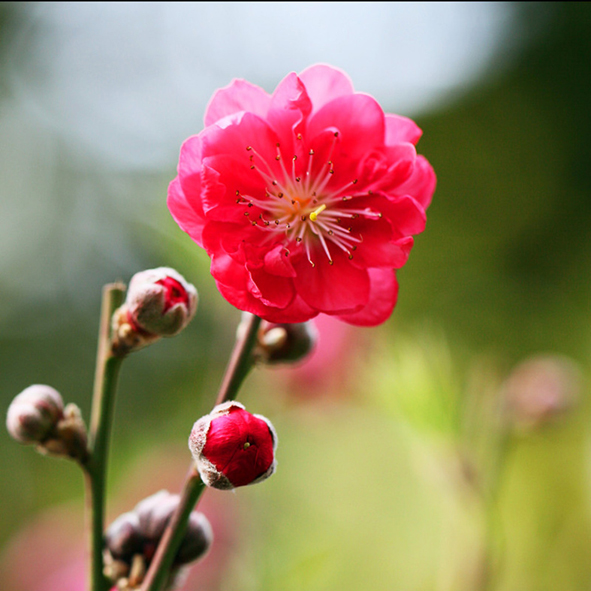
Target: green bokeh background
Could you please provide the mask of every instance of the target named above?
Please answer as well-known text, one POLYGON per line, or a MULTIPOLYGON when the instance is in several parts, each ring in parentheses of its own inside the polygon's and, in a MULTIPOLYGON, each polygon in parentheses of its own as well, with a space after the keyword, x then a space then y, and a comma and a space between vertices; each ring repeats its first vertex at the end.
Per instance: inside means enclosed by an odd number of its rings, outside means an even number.
MULTIPOLYGON (((393 318, 381 327, 353 332, 354 359, 335 360, 326 371, 346 378, 310 395, 306 381, 259 369, 251 375, 241 398, 249 408, 270 417, 280 434, 279 471, 266 483, 219 498, 241 514, 236 546, 226 558, 216 589, 478 591, 588 591, 591 587, 591 435, 588 384, 591 336, 591 8, 588 3, 518 4, 515 33, 521 40, 519 54, 456 100, 417 119, 425 134, 418 146, 437 172, 439 182, 424 234, 418 237, 408 265, 400 271, 400 299, 393 318), (513 439, 502 462, 492 524, 496 533, 489 558, 495 575, 485 584, 478 575, 486 549, 487 504, 466 484, 465 464, 487 484, 498 449, 495 431, 499 386, 515 364, 540 352, 567 355, 581 367, 583 379, 579 405, 557 423, 513 439)), ((134 466, 164 448, 186 456, 185 441, 193 421, 208 410, 229 353, 239 315, 219 295, 208 272, 208 259, 173 223, 162 200, 158 206, 127 225, 123 242, 134 254, 135 270, 163 265, 176 267, 200 289, 200 310, 193 324, 181 335, 140 352, 125 362, 117 404, 109 488, 110 502, 118 503, 134 466)), ((0 407, 6 409, 12 397, 31 383, 49 383, 89 415, 101 284, 131 276, 128 267, 115 261, 97 261, 96 284, 84 286, 84 303, 74 306, 69 298, 49 298, 31 307, 20 307, 0 277, 0 298, 10 303, 11 317, 0 313, 0 407)), ((0 432, 0 547, 5 551, 0 581, 9 576, 12 541, 20 529, 54 504, 80 505, 84 488, 76 468, 66 462, 49 460, 16 444, 0 432)), ((66 197, 93 171, 68 165, 67 151, 58 146, 59 191, 66 197)), ((176 164, 165 174, 144 175, 137 189, 163 196, 176 164)), ((20 16, 11 3, 0 5, 2 39, 20 16)), ((145 477, 161 489, 157 468, 145 477)), ((31 255, 53 261, 50 243, 47 251, 31 255)))

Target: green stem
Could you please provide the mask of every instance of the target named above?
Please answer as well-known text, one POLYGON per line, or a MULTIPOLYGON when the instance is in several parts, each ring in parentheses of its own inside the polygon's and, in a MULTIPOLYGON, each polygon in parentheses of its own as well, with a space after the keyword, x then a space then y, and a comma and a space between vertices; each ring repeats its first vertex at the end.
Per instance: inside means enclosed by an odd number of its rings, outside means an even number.
POLYGON ((90 552, 91 556, 90 581, 90 591, 107 591, 110 585, 103 573, 103 541, 107 460, 117 381, 123 357, 114 356, 111 347, 111 321, 114 311, 123 303, 125 286, 121 284, 108 284, 103 289, 97 358, 89 436, 89 459, 85 466, 88 506, 91 513, 90 522, 90 552))
MULTIPOLYGON (((179 504, 162 537, 142 585, 141 591, 162 591, 168 579, 173 562, 186 530, 188 519, 206 486, 192 463, 185 483, 179 504)), ((235 398, 244 380, 253 366, 253 357, 252 352, 257 340, 257 333, 262 319, 254 315, 250 315, 245 322, 245 329, 237 339, 216 399, 215 405, 235 398)))
POLYGON ((226 401, 235 399, 242 383, 253 365, 252 351, 256 343, 258 330, 262 319, 250 313, 245 322, 245 329, 241 337, 237 340, 225 373, 215 404, 216 405, 220 404, 226 401))

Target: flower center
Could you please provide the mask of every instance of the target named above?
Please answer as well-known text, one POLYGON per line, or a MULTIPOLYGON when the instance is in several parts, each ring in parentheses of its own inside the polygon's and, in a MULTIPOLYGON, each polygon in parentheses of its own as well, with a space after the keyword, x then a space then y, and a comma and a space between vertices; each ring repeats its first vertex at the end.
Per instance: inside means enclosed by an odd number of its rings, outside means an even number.
MULTIPOLYGON (((266 184, 264 197, 246 195, 237 190, 237 204, 248 208, 243 214, 250 219, 252 225, 267 232, 269 241, 280 239, 284 244, 286 257, 291 253, 288 247, 303 245, 310 264, 314 267, 313 254, 319 247, 332 266, 334 250, 340 248, 351 260, 358 244, 363 241, 362 235, 351 227, 351 221, 361 216, 374 220, 381 218, 382 214, 369 208, 355 209, 349 202, 357 197, 365 197, 372 192, 356 193, 351 189, 359 182, 355 179, 335 189, 329 186, 334 174, 334 167, 331 157, 339 135, 336 131, 326 161, 313 173, 315 153, 312 149, 308 151, 308 161, 304 172, 296 173, 296 154, 291 160, 290 171, 286 166, 278 143, 276 147, 275 166, 271 166, 253 147, 248 146, 250 169, 260 175, 266 184), (277 174, 277 163, 281 174, 277 174)), ((297 139, 301 140, 302 136, 298 134, 297 139)))

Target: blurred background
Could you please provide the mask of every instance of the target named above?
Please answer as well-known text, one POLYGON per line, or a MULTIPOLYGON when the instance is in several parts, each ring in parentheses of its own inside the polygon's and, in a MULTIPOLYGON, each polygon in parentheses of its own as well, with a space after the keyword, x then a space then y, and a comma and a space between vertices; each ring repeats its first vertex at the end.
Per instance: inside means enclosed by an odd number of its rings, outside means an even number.
MULTIPOLYGON (((124 365, 116 413, 109 484, 109 519, 161 488, 180 489, 189 460, 186 440, 193 421, 209 410, 232 344, 239 314, 220 297, 210 276, 208 257, 174 224, 164 202, 183 139, 202 130, 203 110, 215 89, 243 77, 271 92, 284 75, 321 61, 345 69, 359 91, 372 93, 387 111, 413 117, 425 132, 417 148, 432 164, 439 178, 425 233, 418 236, 407 266, 399 272, 400 299, 392 319, 377 329, 357 329, 321 318, 319 348, 308 364, 296 369, 255 370, 240 397, 250 410, 268 415, 279 431, 278 472, 266 483, 230 494, 208 491, 202 504, 218 535, 214 551, 195 570, 187 590, 249 590, 574 591, 591 589, 591 417, 588 381, 591 359, 591 6, 587 3, 4 3, 0 3, 0 396, 3 413, 15 395, 32 383, 49 383, 89 416, 101 285, 153 266, 173 266, 200 289, 200 310, 188 331, 133 355, 124 365)), ((75 465, 48 459, 10 440, 4 429, 0 434, 0 580, 8 591, 82 591, 83 483, 75 465)))

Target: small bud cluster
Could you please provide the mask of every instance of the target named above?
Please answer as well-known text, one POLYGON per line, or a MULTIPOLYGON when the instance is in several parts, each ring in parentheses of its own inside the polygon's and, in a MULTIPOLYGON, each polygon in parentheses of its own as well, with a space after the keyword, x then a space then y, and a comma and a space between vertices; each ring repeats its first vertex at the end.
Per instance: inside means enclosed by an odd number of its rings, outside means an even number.
MULTIPOLYGON (((120 515, 107 529, 105 536, 105 552, 106 576, 122 590, 138 589, 141 584, 165 529, 180 501, 180 496, 163 490, 143 500, 131 511, 120 515)), ((186 532, 174 560, 171 580, 179 576, 181 567, 204 556, 210 547, 213 539, 212 529, 206 517, 201 513, 193 511, 190 516, 186 532)))
POLYGON ((64 405, 61 395, 56 390, 49 386, 36 384, 27 388, 14 398, 8 409, 6 424, 8 431, 13 438, 23 444, 35 444, 40 452, 60 456, 71 457, 83 462, 87 456, 87 440, 86 429, 77 406, 73 404, 64 405))
POLYGON ((224 490, 230 490, 235 488, 260 482, 273 474, 276 467, 275 452, 277 445, 277 435, 270 421, 262 416, 247 412, 241 403, 230 401, 215 407, 211 413, 199 419, 194 425, 189 438, 189 446, 202 480, 208 486, 224 490))
POLYGON ((123 355, 146 346, 163 337, 175 336, 186 327, 196 312, 198 299, 197 289, 173 269, 162 267, 156 269, 148 270, 135 274, 130 282, 125 303, 114 313, 113 320, 114 350, 118 355, 123 355))

